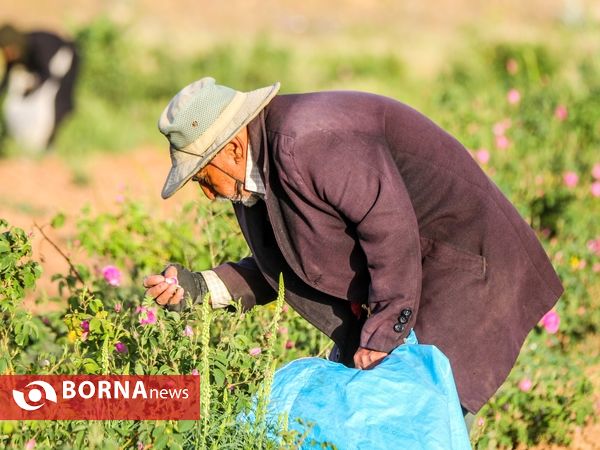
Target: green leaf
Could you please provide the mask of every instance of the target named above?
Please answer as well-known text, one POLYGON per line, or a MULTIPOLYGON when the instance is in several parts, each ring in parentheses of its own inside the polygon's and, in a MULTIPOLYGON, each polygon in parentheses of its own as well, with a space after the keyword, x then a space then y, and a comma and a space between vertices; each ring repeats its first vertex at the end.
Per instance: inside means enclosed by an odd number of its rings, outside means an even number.
POLYGON ((96 361, 90 358, 85 358, 83 361, 83 366, 86 373, 91 374, 96 374, 100 372, 100 368, 96 361))
POLYGON ((10 250, 10 245, 5 239, 3 236, 0 236, 0 253, 8 253, 10 250))
MULTIPOLYGON (((183 450, 183 445, 180 443, 173 440, 172 439, 169 445, 169 450, 183 450)), ((173 438, 176 438, 180 436, 174 435, 173 438)))
POLYGON ((135 364, 134 371, 136 375, 144 375, 145 373, 144 369, 140 361, 137 361, 135 364))
POLYGON ((184 421, 179 421, 177 424, 177 429, 180 433, 184 433, 193 429, 196 424, 196 421, 192 420, 182 420, 184 421))
POLYGON ((165 448, 167 444, 169 437, 170 436, 166 434, 162 434, 154 443, 153 449, 159 450, 165 448))
POLYGON ((102 329, 102 321, 97 318, 92 318, 89 323, 89 328, 90 332, 94 333, 96 332, 101 333, 102 329))
POLYGON ((51 223, 51 227, 57 229, 63 226, 66 218, 64 213, 60 213, 56 214, 52 219, 50 225, 51 223))

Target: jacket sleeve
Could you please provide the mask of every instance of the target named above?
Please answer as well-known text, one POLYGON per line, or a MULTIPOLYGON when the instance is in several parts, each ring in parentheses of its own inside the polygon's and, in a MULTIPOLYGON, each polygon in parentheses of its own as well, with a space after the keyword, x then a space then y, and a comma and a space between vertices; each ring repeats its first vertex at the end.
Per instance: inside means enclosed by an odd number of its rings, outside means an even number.
POLYGON ((389 352, 402 343, 414 325, 419 308, 422 274, 421 254, 417 218, 403 180, 394 162, 383 144, 375 142, 374 149, 352 148, 352 144, 330 146, 324 156, 304 165, 302 169, 297 167, 309 189, 314 191, 318 197, 331 206, 346 220, 354 225, 357 238, 366 257, 370 278, 368 301, 370 312, 361 332, 360 346, 368 349, 389 352))
POLYGON ((228 262, 212 269, 219 277, 223 282, 234 300, 241 299, 242 306, 244 310, 248 310, 252 308, 256 305, 260 305, 268 303, 276 299, 277 294, 273 287, 269 284, 260 271, 253 257, 247 257, 236 263, 228 262))

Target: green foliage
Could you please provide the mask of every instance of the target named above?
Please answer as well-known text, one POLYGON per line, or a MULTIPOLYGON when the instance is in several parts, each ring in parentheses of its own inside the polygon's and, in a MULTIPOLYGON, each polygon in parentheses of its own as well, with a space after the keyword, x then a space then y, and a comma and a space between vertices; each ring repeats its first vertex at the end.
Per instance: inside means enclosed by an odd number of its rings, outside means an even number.
POLYGON ((37 322, 32 320, 31 315, 20 308, 26 289, 32 289, 41 273, 41 269, 38 263, 31 260, 31 253, 32 249, 29 237, 22 229, 10 226, 4 219, 0 219, 0 322, 2 326, 0 330, 0 374, 12 374, 15 370, 13 361, 32 340, 36 340, 39 336, 39 330, 37 322))
POLYGON ((32 248, 28 237, 22 229, 13 227, 9 227, 9 225, 4 219, 0 219, 0 309, 7 305, 14 306, 17 302, 23 298, 25 290, 34 286, 41 273, 41 269, 38 263, 30 259, 32 248))
POLYGON ((530 445, 545 441, 561 444, 569 444, 575 427, 584 425, 594 413, 594 408, 589 399, 592 392, 592 385, 583 372, 581 358, 559 350, 559 338, 538 331, 532 334, 524 347, 517 364, 503 388, 481 411, 475 432, 479 437, 476 448, 480 449, 495 448, 499 446, 511 448, 515 442, 530 445))
MULTIPOLYGON (((0 373, 81 374, 184 374, 199 373, 202 378, 202 420, 183 422, 164 421, 152 422, 115 421, 92 425, 89 432, 83 433, 82 422, 3 422, 0 437, 1 447, 21 447, 33 436, 41 446, 85 448, 129 448, 141 444, 159 448, 281 448, 282 443, 291 448, 300 437, 293 433, 274 430, 262 420, 252 423, 239 421, 240 414, 246 414, 256 398, 258 411, 262 411, 276 364, 275 357, 280 358, 285 351, 284 334, 278 331, 284 312, 282 288, 273 308, 242 313, 219 310, 213 311, 208 302, 195 306, 180 314, 160 308, 140 294, 128 296, 128 301, 121 305, 115 292, 125 288, 117 287, 99 297, 92 294, 80 282, 68 286, 72 299, 68 310, 58 316, 44 317, 36 334, 28 323, 19 317, 15 306, 6 309, 13 327, 0 333, 5 350, 0 373), (58 348, 41 350, 34 341, 51 340, 58 344, 58 348), (27 326, 33 342, 18 340, 27 326), (255 347, 266 349, 257 356, 248 350, 255 347), (274 442, 270 436, 280 434, 281 442, 274 442), (261 333, 265 329, 269 330, 268 336, 261 333)), ((89 272, 83 278, 84 283, 99 287, 102 283, 89 272)))
MULTIPOLYGON (((69 155, 95 148, 119 149, 160 138, 155 130, 156 119, 171 96, 190 81, 206 75, 241 89, 251 89, 280 80, 284 91, 367 86, 401 99, 415 99, 414 105, 459 138, 473 154, 486 149, 490 159, 480 165, 510 199, 542 241, 566 289, 556 309, 562 323, 555 335, 538 326, 528 339, 508 380, 474 421, 473 445, 481 449, 508 448, 545 442, 568 444, 574 428, 593 420, 592 389, 585 368, 598 363, 598 352, 585 352, 581 345, 590 334, 600 333, 599 252, 592 242, 599 239, 598 198, 591 195, 593 165, 600 162, 600 63, 595 59, 537 43, 483 43, 450 61, 433 82, 414 82, 402 59, 393 53, 367 53, 357 48, 333 55, 318 51, 307 55, 263 37, 242 46, 220 45, 184 58, 162 50, 142 49, 132 43, 128 31, 102 19, 81 30, 76 37, 83 54, 78 111, 61 134, 59 150, 69 155), (565 186, 564 174, 573 171, 580 177, 576 186, 565 186), (506 101, 510 88, 521 94, 518 103, 506 101), (562 118, 555 112, 559 105, 567 109, 562 118)), ((201 304, 182 314, 156 309, 157 324, 141 325, 139 307, 154 308, 144 296, 142 277, 161 271, 169 261, 200 271, 249 254, 228 205, 189 204, 172 220, 159 220, 134 199, 128 199, 116 213, 97 213, 86 207, 78 217, 71 247, 85 249, 90 263, 74 264, 70 272, 54 275, 69 309, 35 318, 19 306, 25 289, 32 286, 39 275, 39 266, 30 260, 31 246, 25 233, 2 222, 0 241, 0 309, 5 327, 0 328, 0 373, 191 373, 196 369, 203 378, 203 421, 194 422, 6 422, 1 424, 0 446, 20 447, 33 436, 41 447, 130 448, 140 443, 155 448, 264 448, 293 447, 304 437, 283 433, 282 443, 270 442, 267 423, 247 428, 236 419, 252 404, 253 395, 266 396, 274 367, 301 356, 323 355, 330 342, 279 301, 247 313, 212 310, 201 304), (112 284, 102 276, 102 266, 113 265, 123 274, 120 283, 112 284), (193 329, 192 337, 183 335, 186 325, 193 329), (118 342, 127 348, 127 353, 116 351, 118 342), (248 350, 260 348, 261 354, 253 357, 248 350)), ((67 216, 58 214, 51 225, 61 227, 67 216)))
POLYGON ((128 29, 119 26, 105 18, 99 18, 75 32, 75 39, 82 56, 80 74, 77 85, 75 112, 60 130, 56 144, 58 152, 70 158, 83 156, 93 151, 120 151, 149 142, 156 144, 165 142, 156 127, 158 117, 170 99, 184 86, 204 76, 213 76, 218 82, 244 90, 251 90, 281 81, 283 92, 294 92, 304 88, 315 89, 362 81, 375 82, 380 79, 399 81, 405 74, 403 61, 393 53, 365 54, 354 52, 336 56, 318 53, 303 58, 289 46, 283 46, 266 36, 238 45, 221 44, 185 57, 179 56, 166 48, 145 48, 137 43, 128 29), (304 73, 303 77, 297 76, 300 71, 304 73))
MULTIPOLYGON (((512 448, 518 444, 533 445, 542 442, 569 444, 574 428, 586 424, 594 415, 591 384, 584 370, 589 364, 597 364, 599 354, 582 355, 577 345, 592 334, 600 332, 600 312, 598 298, 590 292, 599 286, 600 254, 590 243, 600 236, 598 217, 598 199, 591 194, 593 165, 599 163, 597 149, 599 145, 596 101, 587 94, 598 89, 598 80, 587 73, 585 85, 575 85, 564 75, 567 68, 558 64, 561 52, 536 44, 501 44, 483 45, 468 58, 462 59, 441 75, 432 93, 432 108, 442 112, 441 122, 446 129, 453 130, 475 157, 482 150, 489 154, 489 162, 480 163, 483 168, 515 205, 543 242, 565 287, 565 293, 555 309, 561 319, 558 334, 548 334, 541 325, 531 334, 509 379, 480 413, 471 435, 477 449, 512 448), (567 186, 563 177, 569 172, 578 174, 576 186, 567 186), (507 100, 511 88, 519 92, 520 100, 512 103, 507 100), (557 113, 559 105, 565 109, 563 117, 557 113), (507 140, 499 143, 499 136, 507 140)), ((586 70, 598 73, 599 65, 586 64, 586 70)))
POLYGON ((231 259, 247 255, 248 249, 243 241, 234 237, 240 236, 240 232, 234 228, 235 220, 232 210, 226 205, 209 209, 200 205, 187 204, 180 217, 171 221, 159 221, 139 204, 131 201, 126 201, 118 213, 104 213, 94 216, 89 208, 84 209, 77 224, 79 235, 78 241, 89 254, 101 256, 122 268, 128 267, 134 281, 139 281, 141 277, 164 266, 167 262, 183 264, 193 270, 204 270, 231 259))

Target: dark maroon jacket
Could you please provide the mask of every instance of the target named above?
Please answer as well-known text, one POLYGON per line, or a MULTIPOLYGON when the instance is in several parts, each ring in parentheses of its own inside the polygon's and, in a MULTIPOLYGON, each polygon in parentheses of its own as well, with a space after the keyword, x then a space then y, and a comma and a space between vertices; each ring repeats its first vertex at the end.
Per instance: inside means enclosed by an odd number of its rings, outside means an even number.
POLYGON ((415 110, 389 98, 354 92, 326 92, 322 93, 277 96, 248 127, 254 157, 262 172, 267 190, 265 200, 252 207, 233 206, 253 256, 236 263, 226 263, 215 269, 234 297, 241 297, 245 308, 273 300, 279 274, 283 272, 287 301, 303 316, 341 346, 343 360, 350 365, 357 346, 389 352, 401 343, 413 327, 420 343, 436 345, 451 362, 462 406, 476 413, 503 383, 514 363, 527 334, 560 297, 563 287, 533 231, 460 143, 415 110), (369 304, 371 316, 360 321, 351 313, 349 301, 369 304))

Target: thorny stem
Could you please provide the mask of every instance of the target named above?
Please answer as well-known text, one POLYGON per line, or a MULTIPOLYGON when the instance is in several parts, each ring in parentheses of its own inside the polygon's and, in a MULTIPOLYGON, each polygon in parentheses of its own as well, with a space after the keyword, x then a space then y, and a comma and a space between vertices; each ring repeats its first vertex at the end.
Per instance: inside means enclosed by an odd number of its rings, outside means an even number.
POLYGON ((34 221, 34 226, 38 229, 46 241, 48 241, 63 258, 65 259, 69 266, 71 271, 74 273, 77 278, 85 287, 85 283, 82 277, 73 264, 68 256, 59 248, 57 244, 52 241, 39 225, 34 221))

